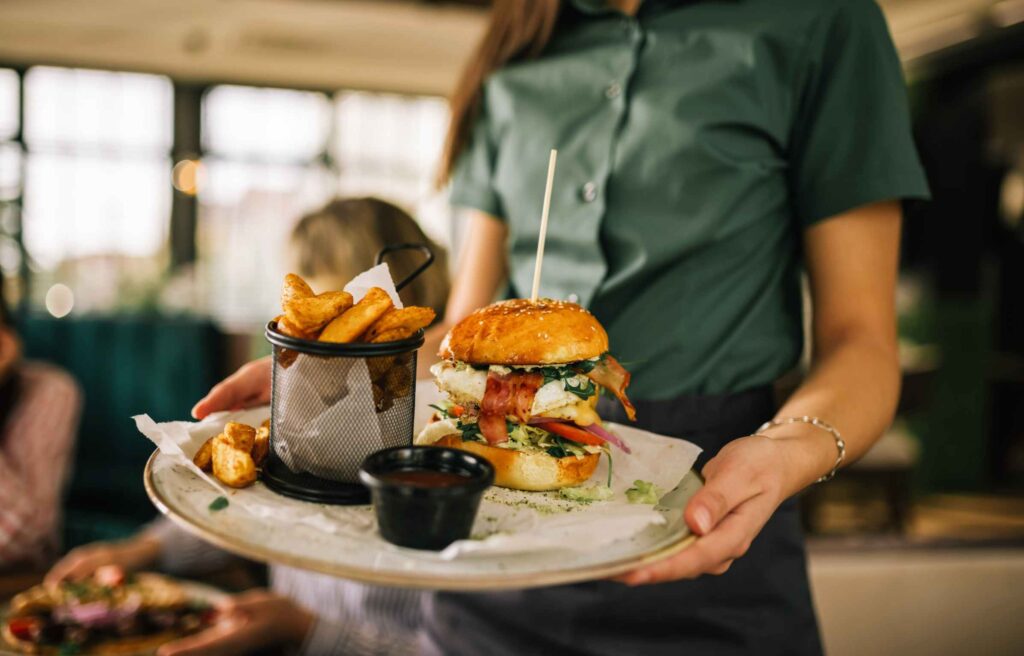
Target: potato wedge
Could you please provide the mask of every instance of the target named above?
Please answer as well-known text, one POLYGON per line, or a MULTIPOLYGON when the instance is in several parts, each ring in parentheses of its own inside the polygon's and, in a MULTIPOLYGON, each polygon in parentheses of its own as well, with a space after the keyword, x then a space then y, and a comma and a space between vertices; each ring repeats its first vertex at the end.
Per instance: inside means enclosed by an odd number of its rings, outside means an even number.
POLYGON ((291 300, 302 298, 311 297, 315 295, 311 287, 299 276, 290 272, 285 276, 281 299, 282 306, 282 310, 286 310, 286 306, 291 300))
POLYGON ((320 341, 340 343, 350 343, 356 341, 386 312, 394 306, 391 299, 384 290, 374 287, 369 290, 362 300, 329 323, 320 335, 320 341))
POLYGON ((324 293, 316 296, 292 299, 285 304, 285 315, 289 324, 306 333, 312 333, 317 332, 333 319, 352 307, 353 301, 351 294, 341 291, 324 293))
POLYGON ((238 488, 245 487, 256 480, 256 467, 251 455, 247 452, 236 448, 226 439, 218 439, 213 442, 212 465, 212 470, 215 477, 226 485, 238 488))
POLYGON ((265 421, 256 431, 254 445, 251 453, 253 460, 257 467, 261 466, 269 452, 269 438, 270 436, 269 421, 265 421))
POLYGON ((252 453, 256 435, 256 430, 251 426, 236 422, 229 422, 225 425, 224 432, 219 437, 234 447, 246 453, 252 453))
POLYGON ((371 326, 364 337, 365 341, 376 343, 387 341, 396 341, 410 337, 418 330, 427 326, 434 320, 436 313, 432 308, 412 306, 405 308, 393 308, 387 312, 371 326), (388 339, 380 339, 385 336, 388 339))
POLYGON ((212 449, 213 443, 217 436, 206 440, 193 457, 193 462, 200 470, 208 472, 210 471, 212 462, 212 449))
POLYGON ((317 331, 308 332, 303 330, 290 321, 286 315, 281 315, 276 321, 278 331, 285 335, 302 339, 313 340, 317 340, 317 331))

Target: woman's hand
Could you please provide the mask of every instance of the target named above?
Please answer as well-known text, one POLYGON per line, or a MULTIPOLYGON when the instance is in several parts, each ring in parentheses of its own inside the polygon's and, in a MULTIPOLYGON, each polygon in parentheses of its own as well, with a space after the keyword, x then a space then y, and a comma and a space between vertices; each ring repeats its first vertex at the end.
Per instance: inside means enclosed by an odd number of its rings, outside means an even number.
POLYGON ((55 586, 64 581, 78 581, 91 577, 98 569, 113 567, 125 572, 132 572, 151 567, 157 560, 161 544, 155 537, 141 536, 118 542, 100 542, 86 545, 73 549, 53 566, 44 579, 44 583, 49 586, 55 586))
POLYGON ((706 574, 724 574, 736 558, 742 557, 777 507, 787 498, 828 470, 828 440, 796 432, 790 437, 769 438, 757 434, 729 442, 704 468, 705 485, 689 502, 684 512, 686 522, 699 537, 692 545, 674 556, 628 573, 616 579, 631 586, 693 578, 706 574))
POLYGON ((286 644, 298 645, 302 643, 311 629, 315 620, 313 615, 290 600, 264 590, 254 590, 236 596, 219 606, 217 619, 214 625, 194 635, 164 645, 157 652, 157 656, 228 656, 247 653, 270 646, 286 644))
POLYGON ((238 410, 268 404, 271 397, 271 374, 272 362, 269 356, 245 364, 233 374, 212 388, 208 394, 193 407, 192 414, 195 419, 202 419, 215 412, 229 410, 238 410))

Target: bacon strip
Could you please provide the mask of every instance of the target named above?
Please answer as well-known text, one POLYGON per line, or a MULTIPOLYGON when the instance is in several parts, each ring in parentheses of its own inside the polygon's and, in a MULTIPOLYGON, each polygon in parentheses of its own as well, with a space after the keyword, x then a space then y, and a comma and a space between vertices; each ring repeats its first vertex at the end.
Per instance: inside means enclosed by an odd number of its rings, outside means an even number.
POLYGON ((485 391, 481 404, 481 409, 478 424, 481 432, 490 445, 499 444, 508 441, 508 434, 505 421, 507 415, 512 415, 524 423, 529 421, 534 400, 537 391, 543 383, 543 375, 533 372, 514 372, 504 375, 489 371, 485 391))
POLYGON ((636 410, 626 395, 626 390, 630 382, 631 374, 623 368, 621 364, 607 353, 602 359, 587 375, 591 380, 612 392, 622 404, 627 416, 632 421, 636 420, 636 410))

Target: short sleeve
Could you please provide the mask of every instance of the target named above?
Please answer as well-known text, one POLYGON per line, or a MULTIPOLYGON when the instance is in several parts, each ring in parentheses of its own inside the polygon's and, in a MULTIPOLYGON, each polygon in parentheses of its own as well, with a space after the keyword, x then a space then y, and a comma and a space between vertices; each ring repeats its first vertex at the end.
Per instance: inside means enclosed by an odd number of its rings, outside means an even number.
POLYGON ((503 220, 505 219, 503 208, 498 194, 494 186, 494 166, 497 148, 494 140, 485 98, 481 103, 481 107, 464 150, 459 156, 453 169, 450 194, 450 203, 456 206, 476 209, 503 220))
POLYGON ((913 142, 906 87, 900 64, 883 15, 874 0, 848 0, 836 4, 813 32, 808 43, 799 103, 791 136, 790 159, 791 188, 797 214, 805 226, 866 204, 885 200, 929 197, 928 185, 913 142))

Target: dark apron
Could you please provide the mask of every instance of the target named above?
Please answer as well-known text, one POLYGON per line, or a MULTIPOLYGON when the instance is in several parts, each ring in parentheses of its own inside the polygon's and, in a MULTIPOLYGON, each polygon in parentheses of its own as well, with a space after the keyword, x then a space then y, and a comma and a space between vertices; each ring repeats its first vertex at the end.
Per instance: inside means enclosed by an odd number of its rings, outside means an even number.
MULTIPOLYGON (((822 653, 807 577, 804 547, 795 501, 789 500, 780 507, 753 542, 747 554, 722 575, 633 588, 607 581, 498 593, 434 593, 426 603, 426 651, 454 655, 644 655, 809 655, 822 653)), ((639 428, 690 440, 705 449, 696 467, 700 469, 728 440, 751 433, 775 411, 770 387, 736 394, 713 396, 688 396, 669 401, 636 403, 639 428)), ((612 421, 625 422, 621 408, 602 399, 601 415, 612 421)))

